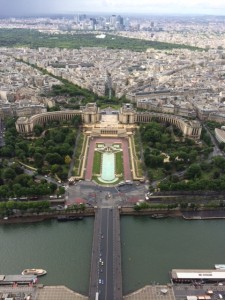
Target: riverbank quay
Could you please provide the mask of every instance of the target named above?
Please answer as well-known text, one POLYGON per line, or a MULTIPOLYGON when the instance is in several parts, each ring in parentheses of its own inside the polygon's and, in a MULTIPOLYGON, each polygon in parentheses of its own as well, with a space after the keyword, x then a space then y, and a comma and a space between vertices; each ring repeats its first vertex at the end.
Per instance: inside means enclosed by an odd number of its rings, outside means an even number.
POLYGON ((26 223, 32 223, 41 222, 46 220, 50 220, 57 219, 60 215, 60 217, 63 216, 68 217, 66 216, 75 217, 93 217, 95 214, 95 210, 92 208, 88 208, 88 209, 81 213, 69 211, 59 211, 47 213, 38 213, 40 214, 34 213, 28 213, 21 215, 22 214, 17 214, 10 216, 1 218, 0 220, 0 224, 7 224, 26 223))
MULTIPOLYGON (((224 297, 225 293, 225 286, 216 284, 203 284, 199 285, 193 284, 170 284, 164 285, 155 284, 151 285, 148 285, 127 295, 123 296, 123 300, 180 300, 189 299, 186 297, 194 297, 192 299, 209 299, 213 300, 218 299, 219 294, 224 297)), ((70 289, 65 286, 45 286, 41 284, 30 286, 26 286, 10 287, 0 286, 0 293, 1 299, 13 299, 22 300, 26 299, 47 300, 60 300, 64 299, 69 300, 93 300, 85 296, 80 294, 70 289)))
POLYGON ((41 300, 63 300, 61 299, 70 300, 88 300, 88 297, 82 295, 71 290, 64 286, 44 286, 41 284, 36 284, 38 285, 28 286, 18 286, 10 287, 0 286, 0 299, 13 299, 22 300, 27 299, 34 300, 32 299, 41 300))
POLYGON ((135 211, 133 207, 129 206, 124 206, 119 208, 121 217, 122 216, 124 215, 141 216, 150 216, 157 214, 161 214, 170 217, 181 217, 183 216, 182 212, 178 209, 171 210, 163 209, 144 209, 139 211, 135 211))
MULTIPOLYGON (((198 208, 198 210, 188 209, 184 210, 179 208, 171 209, 144 209, 140 211, 135 211, 133 206, 120 206, 119 209, 120 216, 146 216, 153 217, 153 219, 155 215, 160 215, 160 218, 169 217, 178 218, 182 218, 186 220, 200 220, 221 219, 225 219, 225 209, 219 208, 210 208, 212 209, 204 208, 198 208)), ((42 222, 46 220, 50 220, 57 219, 60 217, 75 217, 79 218, 86 217, 95 217, 96 208, 88 208, 85 212, 79 213, 68 211, 60 211, 48 213, 29 213, 21 215, 16 215, 0 218, 0 224, 31 223, 42 222)))
POLYGON ((208 210, 190 211, 183 211, 183 218, 186 220, 202 220, 225 219, 225 210, 217 210, 213 209, 215 210, 208 210))
POLYGON ((130 206, 122 207, 120 207, 120 214, 121 216, 125 215, 140 216, 146 216, 153 217, 153 219, 155 215, 159 215, 166 218, 167 217, 171 217, 175 218, 178 217, 182 218, 186 220, 200 220, 221 219, 225 219, 225 209, 220 207, 216 208, 199 207, 198 209, 190 209, 192 208, 182 209, 178 208, 172 209, 159 209, 153 208, 147 209, 143 209, 139 211, 136 211, 130 206))
POLYGON ((176 202, 181 203, 189 202, 200 203, 206 203, 212 201, 223 201, 225 198, 225 193, 224 191, 220 192, 214 191, 168 191, 163 191, 161 192, 154 192, 154 194, 149 197, 149 201, 147 202, 156 202, 158 201, 164 203, 172 203, 176 202))
POLYGON ((70 300, 88 300, 88 297, 82 295, 71 290, 64 286, 42 286, 44 287, 39 287, 37 291, 37 300, 63 300, 61 299, 70 300))
POLYGON ((216 284, 212 285, 213 284, 203 284, 199 285, 191 284, 176 284, 160 285, 149 285, 142 288, 123 297, 124 300, 144 300, 142 299, 151 300, 170 300, 199 299, 209 299, 213 300, 220 299, 224 299, 225 295, 225 286, 216 284), (220 294, 224 298, 218 298, 220 294))
POLYGON ((134 292, 123 297, 124 300, 142 300, 146 299, 147 300, 176 300, 173 289, 171 286, 172 285, 148 285, 134 292))

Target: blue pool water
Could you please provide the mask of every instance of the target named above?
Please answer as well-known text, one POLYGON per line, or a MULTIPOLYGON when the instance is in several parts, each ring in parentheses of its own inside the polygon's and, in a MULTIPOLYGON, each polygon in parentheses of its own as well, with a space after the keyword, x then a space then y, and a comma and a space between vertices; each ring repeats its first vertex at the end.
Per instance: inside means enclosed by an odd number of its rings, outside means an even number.
POLYGON ((110 153, 106 152, 102 154, 102 171, 101 178, 103 181, 110 182, 114 180, 115 178, 115 157, 114 153, 110 153))

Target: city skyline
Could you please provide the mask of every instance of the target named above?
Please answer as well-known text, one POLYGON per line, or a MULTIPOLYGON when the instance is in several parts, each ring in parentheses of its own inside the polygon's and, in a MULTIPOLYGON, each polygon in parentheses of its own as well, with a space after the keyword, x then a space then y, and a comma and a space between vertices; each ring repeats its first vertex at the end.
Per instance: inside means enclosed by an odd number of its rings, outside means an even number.
POLYGON ((0 0, 1 10, 0 16, 20 16, 44 14, 49 14, 60 13, 64 14, 69 13, 77 13, 81 12, 92 13, 126 13, 135 14, 139 13, 150 14, 198 14, 221 15, 225 15, 225 2, 221 0, 212 1, 214 0, 189 0, 191 1, 183 0, 178 1, 176 0, 158 0, 158 2, 146 0, 132 1, 126 0, 122 1, 118 0, 83 0, 82 2, 75 0, 39 0, 34 2, 29 0, 0 0))

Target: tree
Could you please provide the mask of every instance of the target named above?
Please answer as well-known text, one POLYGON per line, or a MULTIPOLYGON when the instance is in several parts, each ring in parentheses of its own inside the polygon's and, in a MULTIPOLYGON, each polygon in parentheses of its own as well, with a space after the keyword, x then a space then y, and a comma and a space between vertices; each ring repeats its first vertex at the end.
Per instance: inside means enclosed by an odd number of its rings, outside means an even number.
POLYGON ((19 158, 21 160, 23 160, 25 157, 26 156, 24 151, 22 149, 18 148, 15 150, 15 156, 19 158))
POLYGON ((61 171, 61 166, 60 166, 57 164, 53 164, 51 167, 51 172, 54 174, 58 172, 60 169, 61 171))
POLYGON ((35 153, 34 156, 35 165, 39 168, 43 165, 43 156, 39 153, 35 153))
POLYGON ((76 115, 78 116, 74 116, 71 121, 72 125, 74 125, 76 128, 79 127, 80 124, 81 126, 82 120, 80 115, 76 115))
POLYGON ((71 160, 70 156, 68 155, 66 155, 65 158, 65 164, 70 164, 71 160))
POLYGON ((199 164, 193 164, 191 165, 190 165, 185 174, 187 175, 185 176, 189 179, 193 179, 198 178, 201 176, 201 168, 199 164))
POLYGON ((161 155, 157 156, 153 155, 148 155, 150 156, 145 157, 145 164, 150 167, 154 168, 161 167, 163 165, 164 157, 161 155))
POLYGON ((213 158, 214 165, 220 168, 220 169, 224 169, 225 167, 225 158, 224 158, 220 156, 217 156, 213 158))
POLYGON ((16 177, 16 173, 14 169, 10 168, 6 168, 3 173, 3 177, 7 180, 12 179, 12 180, 16 177))
POLYGON ((68 134, 65 139, 65 143, 68 143, 70 145, 74 145, 75 141, 75 136, 73 132, 72 132, 68 134))
POLYGON ((57 146, 56 145, 54 141, 50 139, 45 143, 46 148, 53 147, 57 146))
POLYGON ((62 157, 57 153, 48 153, 47 155, 46 153, 45 160, 50 164, 61 164, 63 161, 62 157))
POLYGON ((37 124, 36 124, 33 129, 33 131, 36 136, 40 136, 43 131, 43 127, 41 125, 37 124))
POLYGON ((72 150, 70 145, 68 143, 64 143, 57 147, 58 151, 57 152, 62 155, 67 155, 72 154, 72 150))
POLYGON ((21 142, 16 144, 16 147, 20 148, 22 150, 27 154, 28 152, 28 144, 25 142, 21 141, 21 142))
POLYGON ((53 138, 55 143, 60 143, 64 142, 64 136, 62 132, 60 131, 56 133, 53 138))
POLYGON ((58 194, 61 195, 65 193, 65 188, 60 186, 59 185, 58 194))
POLYGON ((1 156, 6 157, 13 157, 14 153, 14 149, 13 146, 9 145, 2 147, 1 150, 1 156))
POLYGON ((223 142, 219 144, 219 148, 220 150, 224 150, 225 148, 225 143, 223 142))
POLYGON ((21 174, 17 176, 14 181, 15 183, 19 183, 22 187, 28 187, 29 185, 29 181, 33 179, 28 175, 26 174, 21 174))
POLYGON ((6 185, 2 185, 1 187, 0 185, 0 199, 2 199, 3 197, 3 199, 8 197, 9 193, 8 187, 6 185))
POLYGON ((154 142, 160 141, 161 135, 160 131, 159 131, 155 129, 147 129, 149 130, 145 130, 147 131, 145 132, 143 137, 145 141, 149 141, 154 142))

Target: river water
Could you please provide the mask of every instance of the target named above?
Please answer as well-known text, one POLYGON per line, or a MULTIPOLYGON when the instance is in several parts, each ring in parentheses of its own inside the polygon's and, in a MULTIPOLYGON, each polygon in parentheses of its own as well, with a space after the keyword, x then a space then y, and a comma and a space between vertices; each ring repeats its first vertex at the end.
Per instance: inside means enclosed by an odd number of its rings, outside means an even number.
MULTIPOLYGON (((165 283, 169 282, 168 272, 173 268, 213 268, 215 264, 225 264, 225 220, 199 221, 188 221, 173 218, 153 220, 148 217, 127 217, 121 217, 122 260, 123 278, 123 292, 126 294, 153 282, 165 283)), ((0 274, 20 274, 24 268, 42 268, 47 270, 48 274, 40 279, 41 283, 48 285, 64 285, 83 294, 88 294, 89 276, 90 269, 93 225, 94 218, 85 218, 81 221, 60 223, 55 220, 32 224, 0 225, 0 274)))
POLYGON ((212 269, 216 263, 225 264, 225 220, 200 220, 186 221, 180 218, 156 219, 151 219, 148 217, 121 217, 121 224, 122 254, 123 283, 123 293, 125 294, 138 289, 147 284, 156 283, 169 283, 169 271, 174 268, 212 269))
POLYGON ((88 291, 92 244, 93 226, 94 218, 85 218, 81 221, 61 223, 55 221, 46 221, 41 223, 4 225, 0 225, 0 274, 20 274, 24 268, 42 268, 47 270, 48 274, 40 278, 39 282, 48 285, 64 285, 86 295, 88 291))

